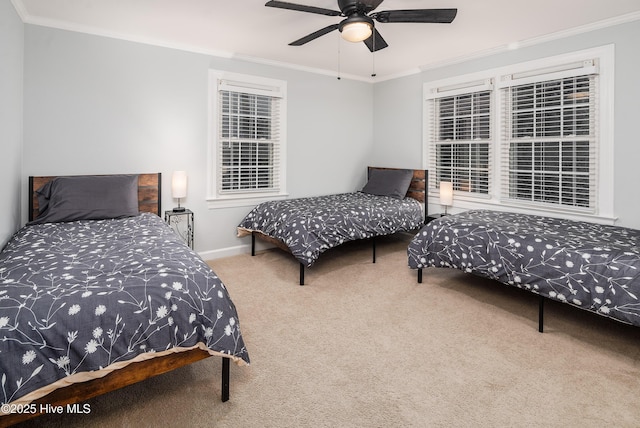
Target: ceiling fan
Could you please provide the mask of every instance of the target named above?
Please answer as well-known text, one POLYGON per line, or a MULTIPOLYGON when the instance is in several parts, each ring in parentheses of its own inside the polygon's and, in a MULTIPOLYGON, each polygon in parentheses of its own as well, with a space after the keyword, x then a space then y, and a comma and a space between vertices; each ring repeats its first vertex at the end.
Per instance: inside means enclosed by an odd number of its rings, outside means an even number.
POLYGON ((303 45, 319 37, 338 29, 344 39, 353 42, 363 41, 370 51, 374 52, 389 46, 376 29, 374 24, 374 20, 381 23, 451 23, 458 13, 456 8, 444 9, 430 9, 396 10, 373 12, 384 0, 337 0, 340 11, 280 1, 268 1, 264 6, 332 16, 340 16, 346 18, 339 23, 330 25, 288 44, 292 46, 303 45))

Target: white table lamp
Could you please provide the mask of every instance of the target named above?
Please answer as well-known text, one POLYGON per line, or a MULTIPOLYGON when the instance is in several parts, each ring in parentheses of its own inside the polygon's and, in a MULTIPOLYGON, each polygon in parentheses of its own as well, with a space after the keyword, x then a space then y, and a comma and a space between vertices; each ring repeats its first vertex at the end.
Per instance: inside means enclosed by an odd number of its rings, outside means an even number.
POLYGON ((451 206, 453 202, 453 183, 449 182, 441 181, 440 184, 440 204, 444 206, 444 214, 447 215, 447 206, 451 206))
POLYGON ((180 212, 185 211, 185 208, 180 206, 180 199, 186 197, 187 193, 187 175, 185 171, 174 171, 172 177, 172 197, 178 199, 178 206, 173 209, 174 212, 180 212))

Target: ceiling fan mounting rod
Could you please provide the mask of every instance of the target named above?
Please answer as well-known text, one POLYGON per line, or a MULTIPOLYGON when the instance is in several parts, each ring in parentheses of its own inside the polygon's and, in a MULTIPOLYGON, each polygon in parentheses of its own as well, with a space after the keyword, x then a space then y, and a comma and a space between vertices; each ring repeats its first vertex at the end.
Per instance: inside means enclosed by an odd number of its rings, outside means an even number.
POLYGON ((338 5, 342 15, 348 17, 356 13, 360 15, 365 15, 369 12, 376 8, 383 1, 381 0, 371 1, 371 0, 364 2, 356 0, 338 0, 338 5))

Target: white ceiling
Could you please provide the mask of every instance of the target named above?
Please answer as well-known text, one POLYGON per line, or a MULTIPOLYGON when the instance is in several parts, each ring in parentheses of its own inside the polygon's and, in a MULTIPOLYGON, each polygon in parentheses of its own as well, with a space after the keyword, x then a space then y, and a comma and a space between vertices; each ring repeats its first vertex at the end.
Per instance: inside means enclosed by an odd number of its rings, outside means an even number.
MULTIPOLYGON (((341 18, 265 7, 266 0, 11 0, 24 22, 223 56, 298 67, 332 75, 368 80, 374 70, 378 81, 492 52, 496 52, 616 23, 640 19, 640 0, 386 0, 376 11, 403 9, 458 8, 458 15, 452 24, 385 23, 376 26, 390 46, 373 54, 361 43, 354 44, 341 40, 337 30, 299 47, 287 46, 293 41, 328 25, 340 22, 341 18)), ((338 10, 337 0, 286 0, 290 2, 338 10)))

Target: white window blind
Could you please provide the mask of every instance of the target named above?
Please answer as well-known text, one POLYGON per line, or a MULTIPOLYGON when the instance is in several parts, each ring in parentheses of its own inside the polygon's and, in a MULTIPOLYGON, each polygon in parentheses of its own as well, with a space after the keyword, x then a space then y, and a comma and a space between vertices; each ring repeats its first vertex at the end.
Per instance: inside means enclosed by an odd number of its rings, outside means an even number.
POLYGON ((217 170, 217 183, 218 193, 222 195, 226 194, 260 192, 278 192, 280 188, 281 148, 280 116, 282 95, 276 87, 220 80, 218 85, 217 170))
POLYGON ((442 88, 435 88, 427 97, 427 117, 430 169, 435 174, 430 174, 430 188, 438 188, 440 181, 452 182, 454 191, 485 195, 490 191, 490 166, 492 139, 492 86, 490 80, 442 88))
POLYGON ((531 72, 526 74, 505 76, 501 83, 502 115, 502 132, 501 175, 502 199, 511 203, 545 205, 590 212, 594 212, 596 208, 596 182, 598 141, 597 136, 598 98, 596 69, 591 61, 578 64, 571 64, 544 72, 531 72))

